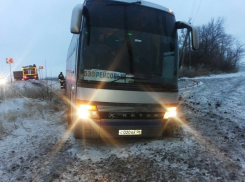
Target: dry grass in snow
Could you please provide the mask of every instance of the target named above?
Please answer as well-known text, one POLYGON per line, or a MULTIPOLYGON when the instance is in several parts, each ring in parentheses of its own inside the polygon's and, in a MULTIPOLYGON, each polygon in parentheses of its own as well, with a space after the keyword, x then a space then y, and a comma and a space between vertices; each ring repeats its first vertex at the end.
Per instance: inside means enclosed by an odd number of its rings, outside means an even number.
MULTIPOLYGON (((47 120, 52 120, 53 116, 53 113, 61 111, 65 109, 65 102, 61 99, 62 95, 59 90, 55 88, 56 85, 52 83, 42 82, 14 82, 0 87, 0 139, 7 134, 11 134, 14 129, 15 131, 19 127, 23 127, 22 121, 27 119, 34 120, 44 119, 47 120)), ((64 117, 63 121, 64 123, 66 119, 64 117)))

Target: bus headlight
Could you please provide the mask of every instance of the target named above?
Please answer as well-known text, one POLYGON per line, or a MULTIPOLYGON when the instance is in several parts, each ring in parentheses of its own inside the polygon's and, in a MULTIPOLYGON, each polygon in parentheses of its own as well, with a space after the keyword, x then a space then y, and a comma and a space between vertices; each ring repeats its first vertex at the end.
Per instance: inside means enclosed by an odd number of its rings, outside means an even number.
POLYGON ((80 105, 78 109, 78 114, 79 118, 84 119, 89 119, 87 118, 95 119, 99 119, 99 116, 96 106, 90 105, 80 105))
POLYGON ((175 117, 177 114, 176 109, 178 108, 174 107, 171 107, 167 108, 167 110, 164 116, 164 119, 169 119, 171 117, 175 117))

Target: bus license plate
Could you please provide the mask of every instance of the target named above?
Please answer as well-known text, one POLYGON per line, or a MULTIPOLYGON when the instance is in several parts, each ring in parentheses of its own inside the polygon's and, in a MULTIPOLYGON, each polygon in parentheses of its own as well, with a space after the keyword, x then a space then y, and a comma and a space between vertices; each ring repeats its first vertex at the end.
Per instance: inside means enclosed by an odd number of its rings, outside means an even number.
POLYGON ((142 134, 142 130, 119 130, 119 135, 141 135, 142 134))

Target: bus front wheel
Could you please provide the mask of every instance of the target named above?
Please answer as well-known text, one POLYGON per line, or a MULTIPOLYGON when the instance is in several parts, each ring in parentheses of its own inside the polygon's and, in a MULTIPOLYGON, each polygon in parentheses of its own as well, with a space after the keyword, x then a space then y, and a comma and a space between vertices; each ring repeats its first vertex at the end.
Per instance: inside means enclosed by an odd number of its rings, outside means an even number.
POLYGON ((67 113, 67 117, 68 127, 71 127, 72 123, 71 112, 72 108, 71 110, 72 105, 71 102, 71 96, 70 99, 68 101, 68 106, 67 113))
POLYGON ((77 123, 73 124, 75 125, 73 130, 74 136, 74 138, 78 139, 82 139, 83 138, 82 129, 81 123, 77 123))

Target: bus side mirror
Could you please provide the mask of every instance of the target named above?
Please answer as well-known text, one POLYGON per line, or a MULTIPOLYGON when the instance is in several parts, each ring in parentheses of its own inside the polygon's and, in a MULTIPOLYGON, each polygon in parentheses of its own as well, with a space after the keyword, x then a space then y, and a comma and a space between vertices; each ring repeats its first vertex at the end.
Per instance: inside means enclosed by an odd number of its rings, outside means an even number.
POLYGON ((191 31, 192 39, 192 46, 193 50, 197 50, 199 47, 199 37, 197 28, 188 23, 180 21, 176 22, 177 29, 181 29, 186 28, 190 31, 191 31))
POLYGON ((70 29, 71 33, 75 34, 79 34, 80 33, 81 23, 82 15, 83 5, 81 4, 76 5, 74 8, 73 8, 71 20, 71 24, 70 29))

